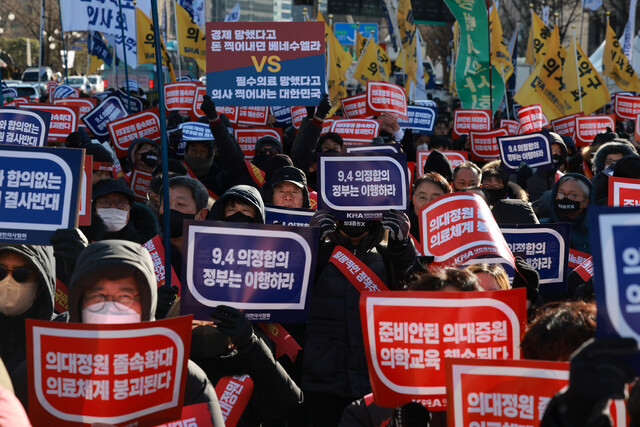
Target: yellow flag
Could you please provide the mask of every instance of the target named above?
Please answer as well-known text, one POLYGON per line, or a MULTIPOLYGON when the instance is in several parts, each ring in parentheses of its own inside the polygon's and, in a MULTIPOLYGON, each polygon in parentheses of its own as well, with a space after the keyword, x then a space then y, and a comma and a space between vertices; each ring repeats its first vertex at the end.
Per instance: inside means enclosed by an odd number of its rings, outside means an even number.
POLYGON ((178 36, 179 54, 185 57, 194 58, 201 70, 206 71, 206 60, 205 33, 193 20, 187 11, 175 1, 174 3, 177 14, 177 28, 178 36))
POLYGON ((88 66, 89 74, 93 74, 100 66, 104 64, 104 61, 96 56, 88 54, 88 58, 89 64, 88 66))
POLYGON ((577 113, 581 111, 586 115, 588 115, 610 102, 610 94, 606 86, 602 77, 593 66, 576 41, 574 36, 567 53, 567 57, 565 61, 563 75, 563 80, 566 86, 565 100, 569 107, 566 115, 577 113))
MULTIPOLYGON (((152 22, 142 10, 136 8, 137 44, 138 64, 155 63, 155 39, 152 22)), ((167 65, 172 81, 175 81, 175 75, 167 51, 161 39, 162 65, 167 65)))
POLYGON ((331 29, 324 19, 320 11, 317 12, 317 21, 321 21, 325 23, 325 41, 328 53, 327 61, 329 62, 329 68, 328 83, 330 86, 338 83, 343 80, 344 80, 346 72, 352 61, 352 56, 344 50, 331 29))
POLYGON ((407 75, 407 84, 412 81, 416 81, 417 69, 416 29, 410 0, 399 0, 398 5, 398 13, 397 18, 400 36, 402 40, 404 55, 404 71, 407 75))
POLYGON ((494 2, 490 15, 490 26, 491 48, 491 61, 493 66, 500 72, 504 82, 506 82, 513 73, 512 59, 507 46, 504 41, 502 28, 496 6, 494 2))
POLYGON ((548 45, 547 54, 535 67, 532 73, 515 95, 514 98, 518 103, 524 106, 535 104, 540 104, 543 111, 546 117, 551 120, 567 115, 568 106, 563 97, 563 87, 564 89, 562 66, 564 59, 562 46, 560 45, 558 28, 557 25, 547 43, 548 45))
POLYGON ((607 21, 606 40, 605 49, 603 55, 604 74, 614 80, 617 85, 623 90, 628 91, 640 92, 640 80, 632 67, 629 63, 627 58, 622 51, 622 50, 615 33, 607 21))
POLYGON ((364 50, 367 40, 368 39, 363 36, 362 36, 358 30, 357 28, 356 31, 356 45, 355 43, 356 49, 356 58, 359 58, 361 55, 363 50, 364 50))
POLYGON ((551 36, 551 30, 546 26, 542 20, 536 13, 532 11, 532 24, 530 28, 526 58, 526 62, 532 65, 536 65, 541 61, 545 54, 548 43, 551 36))
POLYGON ((364 51, 358 60, 358 64, 352 76, 365 85, 367 81, 383 81, 388 82, 391 70, 390 61, 388 56, 384 50, 371 38, 366 46, 364 51))

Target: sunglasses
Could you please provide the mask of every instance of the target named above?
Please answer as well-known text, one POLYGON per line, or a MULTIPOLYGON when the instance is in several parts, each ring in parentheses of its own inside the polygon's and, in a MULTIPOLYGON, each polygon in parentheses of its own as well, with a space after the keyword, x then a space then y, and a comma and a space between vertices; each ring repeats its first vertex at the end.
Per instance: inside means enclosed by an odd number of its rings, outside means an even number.
POLYGON ((19 267, 14 269, 8 269, 4 267, 0 266, 0 281, 5 279, 10 272, 13 278, 18 282, 23 283, 27 281, 32 271, 28 269, 23 267, 19 267))

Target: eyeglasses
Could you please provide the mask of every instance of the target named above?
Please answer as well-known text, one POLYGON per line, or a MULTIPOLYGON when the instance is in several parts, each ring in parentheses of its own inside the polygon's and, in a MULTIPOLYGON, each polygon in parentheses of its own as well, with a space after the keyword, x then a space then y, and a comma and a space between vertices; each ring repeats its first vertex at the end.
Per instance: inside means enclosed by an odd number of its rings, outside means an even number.
POLYGON ((558 192, 557 194, 557 198, 560 199, 566 199, 564 198, 574 201, 579 201, 585 198, 585 196, 581 194, 573 193, 568 193, 558 192))
POLYGON ((116 201, 104 199, 99 199, 95 201, 96 207, 103 209, 110 208, 114 206, 120 210, 129 210, 130 206, 129 201, 125 200, 116 200, 116 201))
POLYGON ((5 279, 10 272, 13 278, 18 282, 23 283, 27 281, 32 272, 32 270, 23 267, 19 267, 14 269, 9 269, 0 266, 0 281, 5 279))
POLYGON ((115 296, 102 294, 93 294, 85 297, 84 300, 87 309, 93 312, 99 312, 104 308, 106 301, 113 301, 116 308, 120 311, 125 311, 130 308, 137 301, 139 301, 139 294, 135 295, 123 294, 115 296))
POLYGON ((266 147, 261 147, 258 151, 257 149, 256 154, 260 154, 265 155, 263 154, 268 154, 272 155, 279 154, 279 149, 275 147, 268 146, 266 147))

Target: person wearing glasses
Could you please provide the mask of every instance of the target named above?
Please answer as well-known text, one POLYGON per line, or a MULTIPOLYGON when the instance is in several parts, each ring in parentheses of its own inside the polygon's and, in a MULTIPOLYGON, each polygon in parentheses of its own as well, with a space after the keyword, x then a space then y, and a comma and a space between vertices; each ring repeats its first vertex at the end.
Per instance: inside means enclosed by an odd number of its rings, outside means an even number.
POLYGON ((141 203, 135 201, 135 195, 127 184, 121 180, 113 179, 104 179, 97 182, 92 191, 93 205, 91 225, 80 228, 90 242, 111 239, 122 239, 143 244, 159 234, 159 225, 156 217, 150 209, 141 203))

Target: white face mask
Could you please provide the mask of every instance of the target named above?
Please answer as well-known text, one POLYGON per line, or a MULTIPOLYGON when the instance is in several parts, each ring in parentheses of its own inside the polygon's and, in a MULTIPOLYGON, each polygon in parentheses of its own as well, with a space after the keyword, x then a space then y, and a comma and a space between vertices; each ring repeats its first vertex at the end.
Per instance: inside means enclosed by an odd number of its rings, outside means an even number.
POLYGON ((428 150, 428 144, 421 144, 417 146, 416 149, 420 151, 428 150))
POLYGON ((131 308, 121 310, 116 307, 113 301, 106 301, 103 303, 98 303, 85 307, 82 311, 82 315, 83 323, 98 324, 120 324, 137 323, 141 322, 141 315, 131 308), (96 309, 103 304, 105 305, 98 311, 92 311, 90 308, 96 309))
POLYGON ((33 304, 37 295, 39 285, 38 282, 34 282, 22 283, 15 281, 12 275, 9 275, 0 282, 0 311, 7 316, 19 316, 28 310, 33 304))
POLYGON ((116 208, 98 208, 97 211, 98 216, 102 219, 106 226, 108 231, 112 232, 116 232, 121 230, 126 226, 129 212, 125 210, 121 210, 116 208))

